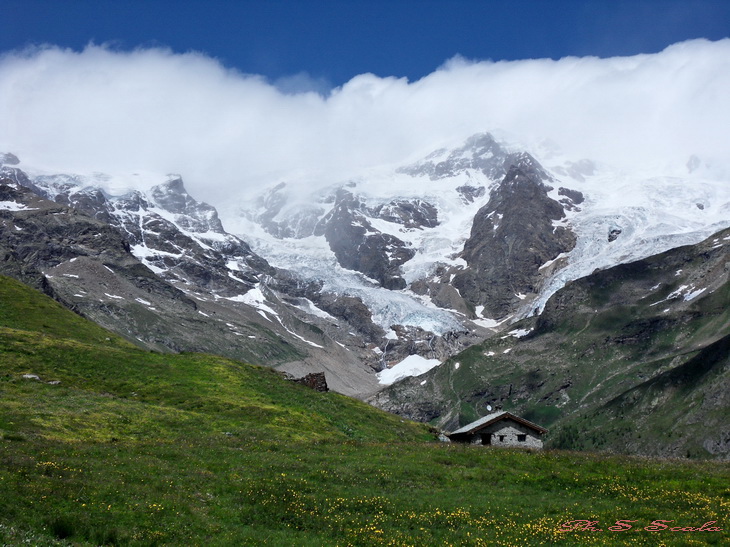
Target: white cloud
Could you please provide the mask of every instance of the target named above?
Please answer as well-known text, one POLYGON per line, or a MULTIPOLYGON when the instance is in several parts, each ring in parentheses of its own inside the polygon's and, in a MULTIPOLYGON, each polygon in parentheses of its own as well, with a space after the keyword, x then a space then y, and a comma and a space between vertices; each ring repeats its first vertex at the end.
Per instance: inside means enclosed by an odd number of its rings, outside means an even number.
POLYGON ((445 143, 456 143, 478 131, 501 131, 526 144, 548 138, 575 159, 587 157, 629 168, 654 164, 662 169, 684 167, 691 153, 727 169, 730 126, 730 39, 717 42, 698 40, 676 44, 657 54, 612 59, 584 58, 506 62, 475 62, 456 57, 419 82, 363 74, 328 93, 322 93, 323 82, 301 75, 270 84, 263 78, 230 70, 200 53, 176 54, 164 49, 143 49, 125 53, 91 45, 81 52, 50 48, 8 53, 0 58, 0 151, 13 151, 27 164, 70 170, 181 172, 192 194, 213 204, 295 175, 318 183, 338 181, 362 168, 414 159, 445 143))

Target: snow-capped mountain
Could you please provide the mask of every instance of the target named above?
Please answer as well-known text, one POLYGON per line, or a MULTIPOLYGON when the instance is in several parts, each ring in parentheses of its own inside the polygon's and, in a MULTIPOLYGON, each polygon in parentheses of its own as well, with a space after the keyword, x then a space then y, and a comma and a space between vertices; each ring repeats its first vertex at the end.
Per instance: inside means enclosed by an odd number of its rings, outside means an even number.
MULTIPOLYGON (((293 177, 289 180, 274 180, 257 194, 235 195, 216 209, 189 196, 180 176, 40 173, 8 153, 1 157, 2 175, 10 197, 1 208, 5 217, 28 215, 10 205, 27 206, 29 191, 57 207, 69 207, 114 230, 123 242, 122 250, 175 293, 191 301, 198 323, 189 325, 166 347, 224 352, 252 359, 237 349, 257 335, 243 333, 244 326, 255 322, 296 350, 275 360, 284 369, 295 373, 325 370, 334 389, 361 396, 378 388, 377 372, 391 368, 415 375, 516 320, 540 312, 550 296, 567 283, 595 271, 700 240, 730 224, 730 184, 704 175, 701 159, 690 158, 686 173, 618 173, 587 160, 568 159, 538 148, 534 154, 500 142, 487 133, 473 136, 457 147, 436 150, 419 161, 357 173, 333 186, 293 177), (234 334, 222 338, 209 334, 220 329, 234 334), (203 336, 189 335, 204 323, 203 336)), ((64 299, 83 312, 83 287, 63 288, 73 280, 71 257, 58 255, 35 264, 64 299)), ((127 335, 146 344, 143 321, 126 321, 127 335)), ((91 308, 112 327, 114 314, 95 304, 91 308)), ((389 371, 380 374, 381 385, 398 379, 389 371)), ((157 336, 154 347, 165 345, 166 336, 157 336)), ((138 294, 132 301, 151 301, 138 294)), ((258 361, 265 361, 266 351, 260 351, 258 361)))
MULTIPOLYGON (((504 230, 492 223, 488 235, 480 233, 481 225, 506 217, 505 226, 513 225, 511 236, 524 241, 525 248, 538 248, 543 260, 538 266, 526 265, 531 277, 538 276, 537 267, 571 248, 570 228, 553 229, 552 223, 565 218, 564 208, 573 207, 573 200, 564 193, 556 200, 548 197, 550 177, 529 154, 508 152, 488 134, 474 136, 456 150, 438 150, 420 162, 389 171, 372 171, 338 186, 321 189, 306 198, 301 196, 301 188, 280 183, 226 216, 236 232, 245 232, 254 248, 276 266, 293 269, 308 279, 325 280, 325 286, 356 295, 369 306, 377 323, 386 330, 392 324, 420 327, 441 335, 457 328, 457 322, 473 330, 471 319, 490 327, 510 317, 527 292, 535 294, 534 280, 489 279, 499 293, 510 284, 510 303, 496 307, 489 293, 472 287, 486 263, 503 262, 502 268, 518 271, 504 259, 521 255, 520 247, 501 250, 505 256, 499 259, 480 247, 486 238, 496 242, 504 240, 504 230), (536 210, 530 197, 540 196, 547 205, 536 210), (542 224, 529 228, 522 221, 524 215, 542 224), (475 308, 494 313, 496 317, 474 313, 475 308), (364 276, 353 276, 352 271, 360 272, 364 276)), ((567 191, 578 197, 581 192, 567 191)))
MULTIPOLYGON (((99 186, 99 177, 39 176, 37 185, 5 156, 0 177, 0 254, 4 255, 0 270, 50 294, 67 306, 140 345, 162 351, 207 351, 280 368, 298 375, 315 370, 327 372, 330 386, 346 394, 358 394, 373 390, 378 384, 366 357, 374 354, 363 347, 362 338, 351 332, 346 322, 315 307, 307 298, 272 290, 266 280, 277 271, 256 255, 238 238, 221 232, 220 223, 211 207, 191 199, 178 178, 171 177, 143 191, 116 184, 123 192, 110 194, 111 185, 99 186)), ((333 295, 321 295, 330 309, 356 314, 355 307, 333 295)), ((295 291, 303 286, 280 271, 275 285, 295 291)))
POLYGON ((541 162, 528 153, 499 143, 490 134, 479 134, 454 149, 439 149, 420 161, 394 169, 373 170, 333 187, 319 188, 307 194, 297 182, 278 182, 249 201, 225 211, 226 222, 234 232, 244 233, 254 249, 276 266, 295 269, 304 278, 321 280, 338 291, 358 293, 384 328, 393 323, 421 326, 439 334, 454 328, 448 317, 490 328, 540 311, 551 294, 569 281, 603 268, 655 254, 680 245, 696 242, 730 224, 730 184, 703 174, 700 159, 690 158, 686 173, 669 176, 648 168, 645 173, 621 173, 587 160, 571 161, 546 148, 541 162), (392 313, 393 294, 427 306, 420 314, 392 313), (352 270, 363 273, 366 279, 351 274, 352 270), (439 314, 434 308, 448 311, 449 315, 439 314))

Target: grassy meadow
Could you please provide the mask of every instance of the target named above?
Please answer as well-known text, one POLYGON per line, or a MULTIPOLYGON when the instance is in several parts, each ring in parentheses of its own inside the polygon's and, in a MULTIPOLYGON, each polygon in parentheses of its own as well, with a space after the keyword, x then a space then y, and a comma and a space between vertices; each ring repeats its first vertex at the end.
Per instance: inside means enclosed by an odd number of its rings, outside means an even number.
POLYGON ((730 464, 647 459, 578 452, 505 450, 442 444, 426 425, 409 422, 335 393, 318 393, 283 379, 277 372, 214 356, 194 354, 163 355, 140 350, 11 279, 0 277, 0 545, 344 545, 724 545, 730 538, 730 464), (697 528, 713 520, 702 530, 672 531, 672 527, 697 528))

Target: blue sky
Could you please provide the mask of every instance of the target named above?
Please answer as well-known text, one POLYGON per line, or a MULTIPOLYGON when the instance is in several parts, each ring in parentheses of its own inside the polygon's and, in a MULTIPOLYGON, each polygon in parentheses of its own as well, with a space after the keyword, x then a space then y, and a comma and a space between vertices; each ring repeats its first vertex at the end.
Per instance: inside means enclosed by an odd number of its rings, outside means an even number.
POLYGON ((411 81, 424 77, 457 54, 472 60, 507 60, 577 56, 609 57, 659 52, 672 43, 695 38, 720 39, 730 35, 730 0, 415 0, 247 0, 235 1, 145 0, 0 0, 0 52, 35 44, 50 44, 79 50, 92 41, 97 44, 108 43, 121 50, 154 46, 170 47, 176 54, 196 50, 219 60, 224 65, 246 73, 259 74, 283 87, 310 86, 319 90, 342 85, 356 75, 371 72, 379 76, 407 77, 411 81))

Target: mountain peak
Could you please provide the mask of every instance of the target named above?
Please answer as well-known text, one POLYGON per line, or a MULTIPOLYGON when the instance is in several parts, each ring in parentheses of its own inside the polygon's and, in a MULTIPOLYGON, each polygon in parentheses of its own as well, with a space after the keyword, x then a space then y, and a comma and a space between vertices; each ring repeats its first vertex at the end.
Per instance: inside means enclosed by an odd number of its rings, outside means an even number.
POLYGON ((21 162, 14 154, 10 153, 4 153, 0 152, 0 166, 4 165, 8 165, 12 166, 17 165, 21 162))
POLYGON ((182 178, 178 176, 169 176, 168 180, 158 185, 154 186, 150 189, 150 194, 156 203, 166 210, 172 213, 179 214, 184 213, 192 199, 185 188, 182 178))
POLYGON ((479 133, 468 138, 462 146, 451 150, 443 149, 437 150, 428 155, 424 160, 398 169, 398 172, 414 176, 427 176, 432 180, 439 180, 455 176, 469 169, 482 172, 490 179, 495 180, 505 175, 505 161, 509 154, 494 138, 490 133, 479 133))

